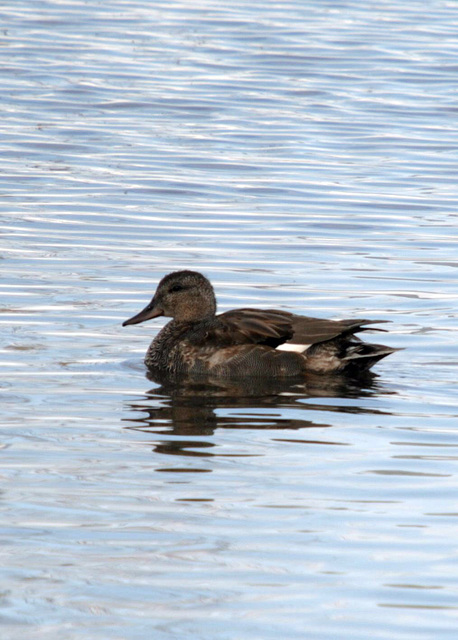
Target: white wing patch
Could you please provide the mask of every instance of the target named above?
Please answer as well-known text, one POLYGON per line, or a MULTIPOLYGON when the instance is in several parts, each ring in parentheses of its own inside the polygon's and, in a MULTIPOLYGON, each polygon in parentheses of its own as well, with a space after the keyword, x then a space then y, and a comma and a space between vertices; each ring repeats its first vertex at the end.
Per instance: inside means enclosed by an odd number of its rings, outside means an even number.
POLYGON ((308 344, 297 344, 286 342, 276 347, 276 350, 295 352, 299 353, 303 353, 312 345, 308 344))

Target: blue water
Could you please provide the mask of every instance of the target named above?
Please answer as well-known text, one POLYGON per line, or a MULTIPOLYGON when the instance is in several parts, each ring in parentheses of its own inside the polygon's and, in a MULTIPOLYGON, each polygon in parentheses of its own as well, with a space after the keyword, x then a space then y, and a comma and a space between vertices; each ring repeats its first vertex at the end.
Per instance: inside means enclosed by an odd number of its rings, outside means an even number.
POLYGON ((292 1, 272 4, 253 2, 22 0, 2 6, 0 199, 1 263, 0 404, 1 548, 0 635, 7 640, 168 640, 387 639, 455 639, 458 613, 456 560, 458 415, 457 386, 457 108, 458 32, 454 2, 292 1), (198 269, 213 281, 221 310, 244 306, 278 308, 325 318, 366 317, 390 320, 389 334, 371 334, 369 339, 405 349, 379 363, 375 382, 362 388, 328 383, 257 395, 239 387, 172 393, 147 379, 141 359, 163 320, 122 328, 120 323, 146 305, 163 274, 180 268, 198 269))

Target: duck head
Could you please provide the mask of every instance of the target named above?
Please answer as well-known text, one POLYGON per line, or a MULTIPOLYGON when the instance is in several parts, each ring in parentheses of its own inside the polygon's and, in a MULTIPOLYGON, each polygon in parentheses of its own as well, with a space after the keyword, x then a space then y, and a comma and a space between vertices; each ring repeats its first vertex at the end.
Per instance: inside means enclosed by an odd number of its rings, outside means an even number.
POLYGON ((124 322, 123 326, 140 323, 160 316, 171 317, 180 322, 197 321, 214 315, 216 311, 216 302, 213 287, 205 276, 195 271, 184 270, 170 273, 161 280, 151 301, 141 312, 124 322))

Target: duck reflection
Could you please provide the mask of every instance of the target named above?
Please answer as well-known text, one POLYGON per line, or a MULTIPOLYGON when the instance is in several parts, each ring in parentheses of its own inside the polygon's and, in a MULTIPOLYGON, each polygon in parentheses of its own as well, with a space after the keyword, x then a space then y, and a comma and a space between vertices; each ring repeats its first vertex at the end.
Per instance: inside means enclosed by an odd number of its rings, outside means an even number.
MULTIPOLYGON (((126 428, 150 434, 160 434, 168 438, 154 446, 155 452, 172 455, 189 455, 202 457, 214 455, 210 450, 214 445, 213 441, 191 440, 192 437, 212 436, 217 429, 249 429, 296 430, 328 427, 332 424, 313 420, 313 411, 364 413, 378 413, 355 403, 348 404, 344 399, 363 399, 379 392, 375 374, 370 374, 357 380, 343 377, 324 378, 320 375, 285 381, 246 380, 240 381, 216 379, 195 380, 172 384, 165 382, 147 392, 141 399, 126 405, 132 415, 126 419, 126 428), (319 398, 340 398, 344 401, 338 405, 320 404, 319 398)), ((149 375, 149 379, 158 382, 149 375)))

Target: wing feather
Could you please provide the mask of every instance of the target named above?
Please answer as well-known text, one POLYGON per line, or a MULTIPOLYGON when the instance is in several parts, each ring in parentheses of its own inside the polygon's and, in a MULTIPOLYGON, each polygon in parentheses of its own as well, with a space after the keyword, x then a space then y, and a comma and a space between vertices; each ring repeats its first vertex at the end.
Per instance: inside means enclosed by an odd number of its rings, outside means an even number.
POLYGON ((229 311, 216 316, 216 322, 208 329, 206 337, 206 345, 210 341, 220 345, 228 346, 246 344, 257 344, 275 347, 292 338, 293 332, 291 320, 292 314, 282 311, 251 309, 247 308, 229 311))

